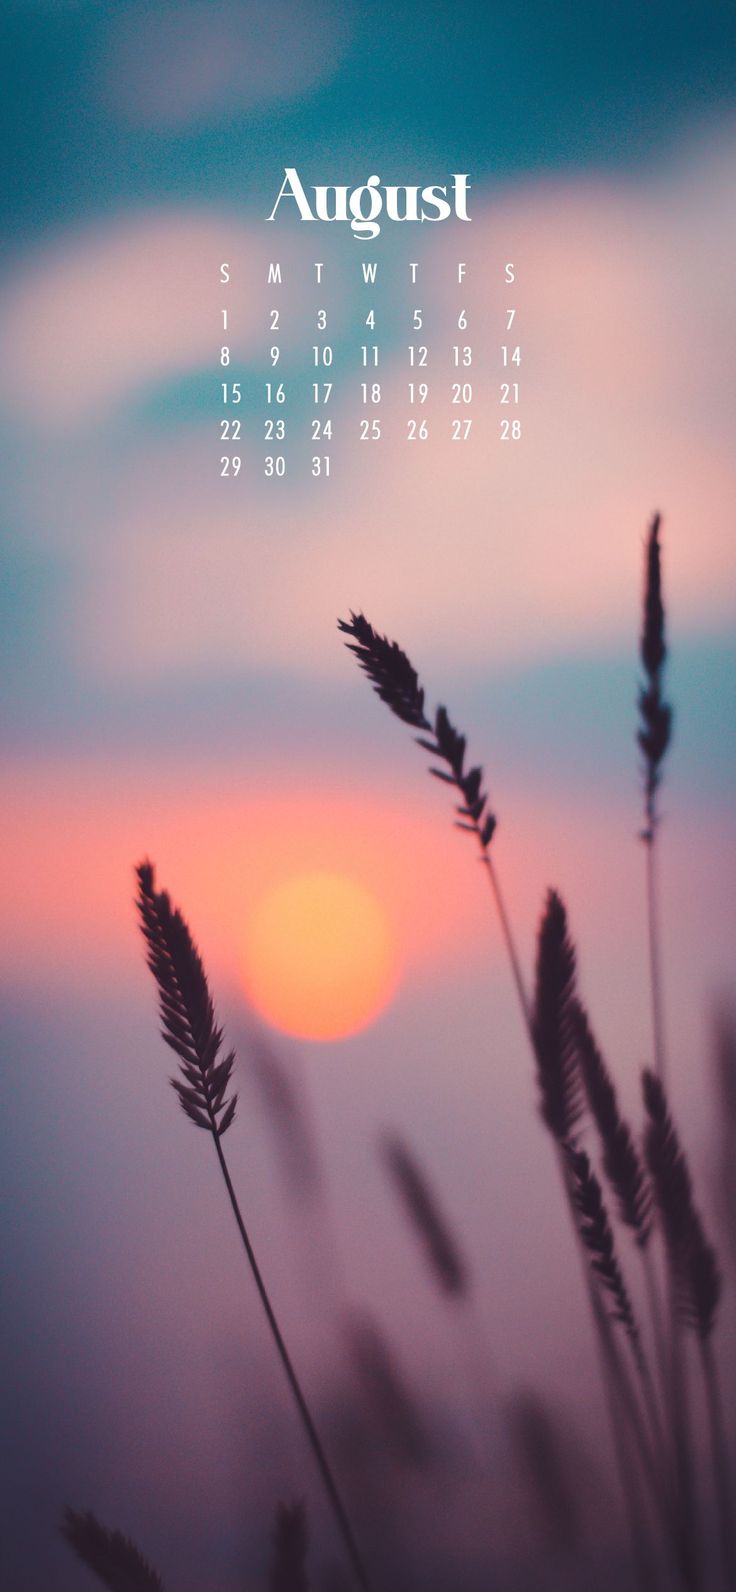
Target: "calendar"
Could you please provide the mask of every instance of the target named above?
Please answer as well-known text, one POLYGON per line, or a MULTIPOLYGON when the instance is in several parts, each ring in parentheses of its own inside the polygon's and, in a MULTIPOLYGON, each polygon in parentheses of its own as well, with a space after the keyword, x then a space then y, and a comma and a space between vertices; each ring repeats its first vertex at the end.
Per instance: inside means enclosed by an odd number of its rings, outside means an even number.
MULTIPOLYGON (((455 272, 459 309, 428 343, 432 323, 425 324, 425 299, 438 299, 437 289, 419 280, 420 261, 404 262, 404 284, 393 288, 393 297, 413 301, 405 318, 404 373, 394 341, 400 333, 395 312, 392 338, 381 346, 381 311, 375 308, 378 293, 385 300, 384 284, 378 281, 379 261, 361 261, 358 275, 355 262, 345 259, 343 293, 351 296, 350 274, 364 290, 355 328, 337 326, 339 343, 329 342, 337 316, 328 307, 332 291, 324 260, 312 262, 314 298, 323 300, 312 312, 310 329, 317 340, 306 345, 287 309, 282 308, 284 277, 280 260, 270 262, 266 280, 274 302, 267 312, 266 329, 274 338, 267 351, 267 378, 263 385, 262 443, 284 446, 263 454, 263 475, 277 480, 286 477, 289 452, 298 447, 298 414, 311 403, 312 411, 305 440, 327 448, 306 458, 311 476, 328 479, 333 469, 333 446, 352 441, 380 443, 384 403, 390 411, 391 431, 408 442, 429 442, 433 433, 459 443, 472 442, 474 385, 486 398, 494 379, 499 412, 496 436, 499 441, 521 441, 521 327, 516 325, 517 305, 509 302, 498 317, 498 346, 492 347, 493 324, 473 326, 461 292, 467 276, 467 262, 458 259, 455 272), (356 408, 351 429, 336 424, 335 409, 356 408), (403 399, 406 419, 402 428, 396 412, 403 399), (457 339, 442 346, 440 332, 457 339), (349 386, 351 363, 356 380, 349 386), (313 380, 304 382, 304 366, 313 380), (476 345, 465 339, 477 334, 476 345), (366 340, 357 343, 356 331, 366 340)), ((244 402, 243 382, 230 379, 231 349, 226 342, 220 349, 222 415, 219 440, 233 448, 220 457, 221 477, 236 480, 244 464, 234 445, 247 438, 242 418, 233 412, 244 402)), ((514 297, 515 262, 505 262, 499 279, 507 300, 514 297)), ((223 302, 221 330, 225 337, 236 312, 223 302)), ((222 261, 220 282, 223 289, 231 287, 231 264, 222 261)))
MULTIPOLYGON (((522 436, 521 400, 522 322, 517 322, 516 263, 510 259, 497 266, 495 283, 482 271, 488 299, 482 304, 478 284, 469 283, 467 259, 451 260, 445 248, 434 267, 432 246, 416 248, 425 258, 365 258, 367 244, 376 244, 382 227, 378 220, 362 220, 384 203, 377 177, 350 196, 346 188, 315 187, 316 216, 312 211, 297 171, 287 169, 269 220, 275 221, 284 200, 292 200, 299 220, 343 222, 362 249, 363 259, 331 239, 324 242, 329 258, 311 261, 297 239, 287 236, 288 263, 269 259, 265 280, 264 330, 272 339, 264 353, 266 376, 261 389, 263 454, 261 466, 265 479, 284 480, 289 466, 326 481, 335 469, 336 449, 350 457, 351 444, 389 441, 472 443, 474 387, 482 410, 474 432, 484 446, 490 441, 489 409, 494 397, 499 410, 493 440, 516 443, 522 436), (294 294, 305 307, 301 316, 289 304, 294 294)), ((220 441, 228 446, 219 459, 222 479, 237 480, 245 463, 239 444, 256 443, 252 383, 235 378, 230 342, 224 340, 219 351, 221 404, 220 441)), ((387 223, 404 221, 420 226, 442 220, 469 222, 469 175, 456 173, 450 184, 426 188, 421 207, 416 189, 387 189, 387 223), (454 209, 445 195, 455 194, 454 209)), ((238 296, 248 281, 247 270, 228 260, 220 263, 222 339, 237 325, 238 296)))
POLYGON ((3 459, 0 978, 3 993, 0 1171, 4 1267, 0 1410, 2 1592, 606 1592, 726 1592, 736 1585, 736 1037, 734 827, 736 10, 720 3, 430 0, 6 0, 2 20, 4 168, 0 262, 0 423, 3 459))

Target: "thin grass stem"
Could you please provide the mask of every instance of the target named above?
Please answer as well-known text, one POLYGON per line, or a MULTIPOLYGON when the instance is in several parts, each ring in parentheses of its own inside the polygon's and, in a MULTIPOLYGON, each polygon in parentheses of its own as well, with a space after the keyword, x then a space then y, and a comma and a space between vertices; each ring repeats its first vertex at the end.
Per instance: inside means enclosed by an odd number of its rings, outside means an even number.
POLYGON ((646 842, 646 879, 649 967, 653 1054, 655 1071, 662 1082, 667 1083, 667 1053, 665 1032, 663 988, 661 957, 661 937, 659 919, 659 903, 656 832, 652 831, 646 842))
POLYGON ((733 1477, 727 1435, 724 1423, 717 1367, 710 1335, 699 1341, 701 1364, 706 1395, 721 1549, 724 1584, 726 1588, 736 1587, 736 1543, 733 1514, 733 1477))
POLYGON ((282 1335, 245 1226, 222 1147, 222 1138, 234 1120, 238 1096, 230 1092, 235 1054, 231 1049, 222 1057, 223 1033, 217 1022, 205 969, 187 922, 179 910, 173 907, 167 892, 156 890, 153 864, 144 861, 137 869, 139 910, 148 963, 158 989, 162 1037, 180 1060, 180 1076, 170 1079, 185 1115, 195 1126, 211 1135, 230 1203, 274 1343, 293 1394, 360 1592, 371 1592, 370 1583, 346 1511, 282 1335))
POLYGON ((674 1279, 670 1288, 671 1338, 670 1345, 670 1400, 677 1481, 677 1501, 682 1524, 680 1532, 683 1558, 689 1577, 688 1585, 696 1592, 701 1584, 698 1562, 694 1480, 690 1441, 690 1421, 688 1379, 682 1332, 678 1316, 678 1304, 674 1279))
POLYGON ((219 1136, 212 1134, 213 1142, 233 1213, 274 1343, 296 1403, 310 1445, 327 1493, 357 1583, 363 1592, 371 1592, 371 1585, 342 1499, 281 1332, 240 1210, 219 1136))
POLYGON ((490 854, 486 850, 482 859, 485 865, 498 915, 514 983, 517 993, 525 1025, 531 1037, 531 1009, 522 971, 521 962, 497 872, 490 854))
MULTIPOLYGON (((549 1032, 540 1031, 536 998, 533 1009, 527 990, 505 902, 489 851, 497 826, 483 782, 483 768, 465 766, 466 740, 457 730, 444 707, 438 707, 433 720, 427 714, 424 691, 412 663, 397 643, 378 633, 362 613, 351 613, 349 620, 339 622, 340 631, 351 638, 347 644, 379 697, 402 722, 421 732, 416 742, 436 760, 429 773, 455 790, 462 800, 455 810, 455 825, 476 838, 492 891, 521 1012, 542 1087, 544 1121, 555 1139, 564 1164, 564 1141, 572 1141, 572 1129, 581 1109, 576 1062, 560 1026, 569 1029, 569 1007, 574 979, 574 950, 566 938, 564 906, 551 892, 546 923, 552 982, 548 1006, 542 1013, 542 1030, 548 1024, 549 1032)), ((600 1281, 590 1268, 574 1206, 573 1191, 563 1163, 561 1173, 585 1270, 586 1284, 603 1359, 604 1381, 615 1421, 619 1412, 614 1410, 617 1394, 626 1417, 628 1436, 633 1434, 658 1507, 664 1508, 637 1392, 615 1345, 611 1324, 602 1300, 600 1281)), ((648 802, 653 798, 660 751, 658 738, 663 712, 658 693, 652 707, 648 698, 640 703, 645 728, 639 741, 648 763, 648 802)), ((616 1448, 625 1495, 629 1487, 629 1466, 617 1437, 616 1448)), ((657 653, 652 666, 658 670, 662 663, 657 653)), ((636 1559, 641 1564, 639 1545, 634 1541, 636 1559)), ((652 661, 647 653, 645 668, 652 661)))
POLYGON ((659 1375, 661 1399, 665 1399, 667 1390, 667 1348, 663 1312, 663 1306, 656 1274, 653 1256, 649 1240, 646 1244, 639 1246, 654 1341, 656 1363, 659 1375))

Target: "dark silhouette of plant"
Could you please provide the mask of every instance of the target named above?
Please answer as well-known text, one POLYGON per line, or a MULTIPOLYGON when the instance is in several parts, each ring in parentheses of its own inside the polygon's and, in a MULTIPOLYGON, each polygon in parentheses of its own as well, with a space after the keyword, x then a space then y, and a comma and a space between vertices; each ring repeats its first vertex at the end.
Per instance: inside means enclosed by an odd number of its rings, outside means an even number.
POLYGON ((430 766, 430 774, 454 788, 462 800, 456 808, 455 826, 472 834, 478 843, 494 897, 508 956, 525 1020, 528 1026, 529 1010, 520 961, 490 848, 498 822, 483 786, 483 769, 479 764, 465 769, 466 739, 453 725, 445 707, 438 706, 433 723, 425 712, 425 694, 413 665, 398 643, 380 635, 362 613, 351 612, 349 621, 338 620, 339 631, 353 639, 346 643, 381 699, 401 721, 423 732, 416 743, 446 766, 430 766))
POLYGON ((349 1353, 368 1407, 380 1430, 383 1450, 388 1450, 399 1466, 422 1470, 430 1464, 434 1456, 434 1447, 424 1414, 390 1344, 375 1322, 364 1312, 354 1312, 346 1318, 344 1329, 349 1353))
POLYGON ((222 1032, 216 1023, 213 1004, 203 964, 184 917, 171 903, 166 892, 156 890, 153 865, 146 861, 137 867, 139 915, 148 950, 148 962, 158 989, 163 1038, 179 1056, 184 1080, 171 1079, 184 1111, 196 1125, 210 1132, 231 1206, 272 1337, 290 1387, 357 1582, 363 1592, 370 1592, 370 1585, 346 1510, 280 1329, 240 1209, 222 1147, 222 1137, 234 1118, 236 1097, 226 1098, 235 1054, 229 1051, 221 1062, 222 1032))
POLYGON ((469 1291, 469 1276, 466 1262, 428 1177, 405 1142, 396 1135, 385 1134, 381 1142, 382 1157, 411 1224, 426 1254, 430 1269, 440 1291, 450 1298, 465 1299, 469 1291))
POLYGON ((278 1504, 273 1535, 272 1559, 268 1583, 268 1592, 311 1592, 307 1570, 308 1532, 306 1510, 303 1503, 297 1502, 290 1505, 278 1504))
POLYGON ((132 1541, 116 1530, 112 1530, 102 1525, 91 1511, 77 1512, 67 1507, 60 1529, 64 1538, 79 1558, 111 1592, 164 1592, 163 1582, 132 1541))
POLYGON ((300 1204, 318 1202, 323 1198, 322 1171, 310 1123, 307 1118, 300 1090, 294 1077, 274 1046, 260 1032, 249 1032, 242 1042, 250 1068, 274 1132, 290 1193, 300 1204))
POLYGON ((431 766, 430 772, 455 788, 463 799, 456 811, 456 824, 475 835, 493 891, 519 1002, 534 1056, 540 1089, 542 1116, 555 1141, 565 1193, 585 1263, 584 1274, 599 1342, 603 1380, 606 1391, 619 1470, 626 1501, 640 1584, 644 1588, 651 1584, 651 1563, 641 1523, 636 1484, 632 1476, 628 1444, 633 1440, 658 1508, 662 1505, 661 1493, 636 1392, 620 1356, 600 1294, 601 1280, 588 1265, 574 1206, 572 1182, 565 1151, 582 1111, 582 1090, 571 1023, 572 1004, 575 996, 575 954, 568 935, 565 908, 556 891, 549 894, 539 933, 535 998, 530 1002, 491 852, 496 823, 483 784, 483 772, 479 764, 465 772, 466 739, 456 730, 444 708, 438 708, 433 724, 425 709, 425 693, 414 667, 397 643, 379 634, 362 613, 351 612, 350 620, 337 622, 341 632, 352 639, 347 643, 378 694, 400 720, 423 732, 417 742, 446 767, 431 766))
POLYGON ((631 1131, 620 1111, 615 1086, 593 1034, 587 1013, 579 1000, 574 1000, 571 1007, 570 1020, 576 1053, 588 1105, 601 1141, 605 1174, 615 1195, 620 1219, 631 1231, 638 1246, 643 1249, 648 1245, 652 1227, 651 1190, 642 1161, 631 1131))
POLYGON ((616 1253, 613 1233, 599 1182, 592 1170, 586 1152, 570 1146, 567 1152, 572 1175, 574 1203, 579 1217, 580 1232, 593 1269, 600 1279, 611 1302, 613 1318, 622 1325, 632 1345, 637 1361, 641 1355, 640 1335, 630 1298, 616 1253))
POLYGON ((580 1537, 581 1521, 575 1475, 571 1473, 560 1423, 541 1397, 532 1390, 515 1394, 508 1407, 508 1416, 513 1444, 531 1488, 533 1500, 544 1530, 552 1545, 559 1553, 570 1554, 580 1537))
POLYGON ((218 1062, 224 1036, 218 1027, 203 965, 181 913, 172 907, 167 893, 155 891, 153 866, 146 861, 137 870, 139 888, 138 903, 142 930, 148 949, 147 962, 158 987, 162 1037, 180 1058, 183 1080, 173 1077, 170 1081, 188 1118, 197 1126, 211 1132, 218 1143, 231 1124, 235 1114, 237 1095, 227 1099, 235 1052, 231 1050, 218 1062))
POLYGON ((578 1214, 580 1234, 592 1267, 612 1305, 613 1318, 621 1324, 628 1338, 639 1378, 652 1431, 662 1458, 664 1453, 661 1427, 652 1380, 638 1325, 631 1300, 616 1251, 613 1231, 603 1197, 601 1186, 592 1169, 586 1153, 569 1145, 567 1152, 572 1178, 573 1201, 578 1214))
POLYGON ((640 653, 645 678, 638 697, 640 724, 636 739, 643 755, 645 825, 641 837, 646 847, 650 974, 655 1070, 664 1079, 666 1067, 655 842, 660 819, 657 796, 662 776, 662 764, 671 739, 672 711, 663 694, 663 679, 667 653, 665 635, 665 613, 662 592, 660 533, 661 517, 656 513, 651 524, 646 545, 643 614, 640 653))
MULTIPOLYGON (((630 1128, 621 1113, 614 1083, 594 1036, 586 1010, 579 1000, 574 1000, 571 1009, 571 1022, 578 1063, 589 1110, 595 1124, 602 1147, 604 1173, 615 1196, 619 1219, 631 1232, 642 1260, 662 1384, 666 1386, 667 1362, 661 1304, 656 1274, 651 1255, 652 1215, 652 1199, 651 1186, 639 1151, 630 1128)), ((661 1426, 654 1402, 655 1428, 660 1432, 661 1426)))
POLYGON ((721 1277, 714 1248, 706 1238, 701 1217, 695 1205, 691 1173, 669 1110, 664 1089, 659 1079, 646 1070, 643 1077, 644 1096, 648 1120, 645 1139, 647 1156, 653 1181, 658 1209, 663 1226, 674 1285, 677 1317, 683 1325, 692 1328, 702 1340, 709 1338, 713 1328, 721 1291, 721 1277))
MULTIPOLYGON (((430 773, 456 788, 461 797, 455 823, 475 836, 493 891, 521 1011, 534 1056, 540 1088, 542 1116, 555 1141, 566 1195, 584 1259, 565 1149, 582 1111, 582 1091, 570 1019, 575 990, 575 955, 567 930, 565 907, 556 892, 550 892, 539 932, 536 987, 533 1005, 530 1001, 491 853, 496 824, 483 784, 483 772, 479 764, 465 772, 466 739, 456 730, 444 708, 437 708, 433 724, 425 710, 425 693, 414 667, 398 644, 379 634, 362 613, 351 612, 349 621, 338 620, 339 631, 352 639, 347 643, 378 694, 400 720, 423 732, 417 742, 446 767, 431 766, 430 773)), ((650 1585, 650 1562, 638 1519, 639 1507, 627 1444, 633 1438, 658 1505, 662 1502, 638 1400, 612 1335, 611 1324, 600 1297, 600 1280, 585 1261, 584 1273, 600 1347, 602 1374, 610 1411, 615 1449, 630 1520, 641 1587, 650 1585)))
POLYGON ((672 1118, 662 1081, 650 1070, 643 1071, 643 1088, 646 1113, 645 1151, 666 1248, 670 1284, 671 1324, 672 1408, 682 1508, 694 1539, 696 1525, 694 1492, 689 1440, 689 1417, 686 1361, 680 1343, 681 1330, 692 1330, 696 1336, 707 1399, 724 1568, 729 1585, 736 1584, 736 1541, 734 1532, 730 1460, 723 1425, 722 1406, 711 1339, 721 1292, 721 1275, 715 1251, 705 1234, 702 1219, 695 1203, 692 1179, 687 1159, 672 1118))
POLYGON ((558 1143, 569 1143, 582 1113, 582 1094, 572 1022, 575 990, 576 962, 575 950, 568 932, 566 909, 558 893, 549 891, 538 936, 535 994, 532 1015, 532 1032, 543 1120, 558 1143))

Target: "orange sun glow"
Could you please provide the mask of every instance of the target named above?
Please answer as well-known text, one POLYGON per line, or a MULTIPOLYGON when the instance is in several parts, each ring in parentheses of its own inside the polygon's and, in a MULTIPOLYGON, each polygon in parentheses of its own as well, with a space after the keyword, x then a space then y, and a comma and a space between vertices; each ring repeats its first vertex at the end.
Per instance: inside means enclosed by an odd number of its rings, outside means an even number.
POLYGON ((248 994, 258 1012, 270 1024, 287 1033, 312 1040, 335 1040, 360 1031, 374 1020, 389 1001, 398 977, 396 948, 387 916, 376 897, 366 887, 343 875, 313 872, 292 877, 270 888, 255 905, 245 934, 244 973, 248 994))

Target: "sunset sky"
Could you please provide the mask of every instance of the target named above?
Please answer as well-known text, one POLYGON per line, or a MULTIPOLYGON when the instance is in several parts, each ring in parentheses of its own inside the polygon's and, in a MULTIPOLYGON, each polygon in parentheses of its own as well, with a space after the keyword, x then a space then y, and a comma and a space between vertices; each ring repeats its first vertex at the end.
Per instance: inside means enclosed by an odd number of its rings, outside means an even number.
MULTIPOLYGON (((232 1516, 264 1409, 284 1401, 245 1276, 233 1276, 231 1238, 209 1148, 177 1112, 132 908, 134 865, 147 854, 195 929, 229 1033, 240 1042, 242 1106, 230 1140, 242 1197, 308 1378, 322 1386, 326 1324, 295 1259, 302 1239, 249 1059, 247 988, 273 1017, 274 953, 263 949, 264 900, 299 925, 292 882, 316 874, 342 880, 371 965, 349 977, 348 1009, 324 993, 320 1031, 361 1030, 333 1041, 270 1036, 300 1081, 324 1172, 341 1276, 352 1298, 371 1304, 422 1382, 446 1380, 453 1350, 391 1201, 375 1146, 385 1126, 404 1131, 434 1171, 477 1265, 480 1299, 503 1386, 544 1378, 571 1402, 583 1428, 593 1388, 592 1358, 518 1014, 484 877, 411 736, 373 697, 338 635, 337 618, 359 608, 411 653, 432 704, 445 701, 484 766, 500 824, 494 846, 528 975, 545 888, 554 883, 568 899, 585 992, 632 1113, 650 1041, 635 705, 643 540, 653 510, 661 509, 675 735, 664 786, 661 843, 666 993, 675 1100, 701 1158, 713 1128, 709 1028, 714 1000, 733 989, 735 908, 734 574, 736 14, 720 4, 551 7, 280 0, 169 4, 13 0, 5 9, 4 245, 0 263, 0 406, 6 467, 3 518, 2 982, 7 1018, 1 1172, 17 1285, 3 1325, 11 1374, 6 1419, 13 1438, 4 1484, 19 1522, 12 1588, 79 1585, 53 1533, 62 1502, 87 1506, 166 1547, 182 1592, 203 1592, 202 1563, 232 1516), (361 342, 361 258, 380 260, 385 435, 379 455, 357 444, 358 371, 338 357, 339 469, 331 482, 262 479, 259 394, 268 375, 266 266, 284 261, 289 381, 308 390, 314 258, 328 262, 336 346, 361 342), (447 343, 457 305, 456 260, 468 262, 466 302, 480 346, 495 346, 502 261, 517 261, 525 436, 518 448, 405 445, 399 385, 411 302, 406 263, 421 256, 427 324, 447 343), (341 233, 265 222, 288 163, 312 182, 443 181, 470 172, 472 225, 383 234, 368 247, 341 233), (236 262, 234 353, 245 389, 244 475, 231 484, 217 478, 218 262, 236 262), (200 1444, 209 1463, 201 1531, 180 1502, 200 1444), (41 1534, 36 1582, 19 1545, 26 1526, 41 1534)), ((478 380, 474 424, 496 436, 496 389, 478 380)), ((286 1496, 300 1488, 301 1448, 271 1470, 286 1496)), ((215 1588, 236 1585, 225 1548, 215 1588)))

